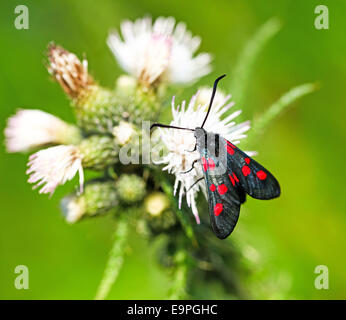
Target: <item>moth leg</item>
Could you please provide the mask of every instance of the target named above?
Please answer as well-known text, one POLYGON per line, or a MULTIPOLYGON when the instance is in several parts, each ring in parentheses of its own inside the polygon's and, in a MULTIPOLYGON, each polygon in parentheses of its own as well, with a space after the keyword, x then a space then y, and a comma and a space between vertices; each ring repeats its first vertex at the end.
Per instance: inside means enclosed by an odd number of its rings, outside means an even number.
POLYGON ((202 180, 205 179, 203 177, 199 179, 193 183, 194 184, 190 186, 190 187, 186 192, 186 193, 190 191, 194 186, 202 180))
POLYGON ((181 174, 185 174, 191 172, 194 168, 195 162, 196 164, 198 160, 194 160, 192 164, 192 166, 189 170, 182 172, 179 173, 181 174))
POLYGON ((197 149, 197 144, 196 142, 194 149, 192 150, 184 150, 187 152, 195 152, 197 149))

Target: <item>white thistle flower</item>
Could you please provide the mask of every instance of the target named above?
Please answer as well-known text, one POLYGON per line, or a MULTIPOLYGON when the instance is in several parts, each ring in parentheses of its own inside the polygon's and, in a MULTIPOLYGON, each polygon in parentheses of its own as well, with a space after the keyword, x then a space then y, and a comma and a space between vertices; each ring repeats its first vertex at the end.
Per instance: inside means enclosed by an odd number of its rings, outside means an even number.
MULTIPOLYGON (((199 162, 196 163, 195 170, 182 174, 180 173, 190 169, 194 161, 200 158, 197 151, 193 152, 187 152, 187 150, 193 150, 195 146, 196 140, 193 132, 182 130, 166 129, 158 128, 160 137, 168 150, 168 154, 155 164, 167 164, 163 169, 176 176, 174 188, 174 194, 178 193, 179 201, 179 207, 181 207, 183 195, 185 194, 188 206, 191 208, 197 222, 200 223, 196 202, 197 193, 201 190, 206 197, 206 189, 204 183, 200 183, 190 190, 190 188, 197 180, 203 177, 203 172, 199 162)), ((222 119, 220 118, 235 104, 230 101, 231 96, 219 94, 218 99, 214 100, 212 111, 209 115, 204 127, 206 131, 217 133, 219 134, 234 144, 238 144, 240 140, 246 137, 244 133, 250 129, 250 125, 249 121, 244 122, 237 125, 233 120, 242 112, 239 110, 234 112, 222 119)), ((172 112, 173 120, 170 124, 174 126, 189 128, 193 129, 201 125, 205 117, 209 101, 203 104, 197 104, 199 92, 191 98, 191 99, 186 109, 184 100, 180 106, 174 107, 174 96, 172 102, 172 112)), ((247 152, 250 156, 254 152, 247 152)))
POLYGON ((175 19, 172 17, 165 18, 160 16, 153 24, 151 18, 146 17, 133 22, 126 20, 121 25, 121 30, 123 41, 117 32, 111 33, 107 40, 108 45, 122 68, 127 72, 137 78, 139 82, 149 86, 159 78, 172 83, 187 83, 192 82, 209 73, 211 69, 210 65, 211 57, 208 53, 202 53, 195 56, 194 55, 200 44, 201 40, 198 36, 192 36, 191 32, 186 29, 186 25, 182 23, 175 24, 175 19))
POLYGON ((77 147, 70 145, 61 145, 42 150, 30 156, 28 164, 29 168, 26 173, 30 175, 28 181, 30 183, 35 183, 34 189, 42 186, 39 192, 52 195, 58 185, 63 185, 65 182, 70 180, 79 172, 80 193, 83 191, 84 176, 82 164, 82 157, 77 147))
POLYGON ((56 144, 63 143, 68 137, 76 134, 76 129, 75 127, 48 113, 38 110, 18 110, 17 113, 8 119, 7 126, 5 130, 6 146, 8 152, 24 152, 49 144, 56 144))

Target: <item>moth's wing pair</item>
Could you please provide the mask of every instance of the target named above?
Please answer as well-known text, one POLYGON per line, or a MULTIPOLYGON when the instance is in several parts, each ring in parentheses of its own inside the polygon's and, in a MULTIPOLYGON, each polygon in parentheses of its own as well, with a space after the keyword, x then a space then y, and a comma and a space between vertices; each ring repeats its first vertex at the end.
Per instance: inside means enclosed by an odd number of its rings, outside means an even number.
MULTIPOLYGON (((233 185, 227 174, 227 169, 225 168, 225 174, 214 174, 214 169, 209 167, 204 172, 208 197, 210 221, 213 231, 218 238, 223 239, 229 236, 235 227, 239 217, 240 208, 241 204, 245 201, 246 195, 244 191, 239 186, 233 185)), ((210 161, 215 164, 216 169, 223 165, 212 156, 206 154, 203 160, 207 163, 210 161)))
POLYGON ((226 139, 227 147, 227 165, 228 173, 236 177, 234 177, 236 184, 240 186, 247 194, 254 198, 264 200, 276 198, 280 195, 280 185, 274 176, 266 169, 256 161, 254 160, 245 153, 228 141, 226 139))
POLYGON ((206 148, 204 156, 202 156, 202 165, 204 172, 208 196, 210 218, 212 229, 218 238, 223 239, 229 236, 233 230, 238 220, 239 216, 240 207, 246 198, 246 193, 255 198, 260 199, 271 199, 280 196, 280 188, 279 184, 273 175, 261 165, 228 141, 220 137, 222 147, 224 145, 227 161, 218 161, 206 148), (218 168, 223 174, 214 174, 218 168))

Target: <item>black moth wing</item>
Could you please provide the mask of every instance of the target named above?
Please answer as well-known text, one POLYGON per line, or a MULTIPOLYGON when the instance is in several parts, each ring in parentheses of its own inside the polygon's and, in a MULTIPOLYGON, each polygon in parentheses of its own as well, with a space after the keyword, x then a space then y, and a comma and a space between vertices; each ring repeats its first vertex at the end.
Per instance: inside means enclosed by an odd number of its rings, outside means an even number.
POLYGON ((213 231, 218 238, 224 239, 230 235, 234 229, 238 221, 241 204, 245 201, 246 193, 238 186, 233 186, 226 172, 223 174, 213 174, 213 171, 223 164, 218 161, 205 150, 204 156, 202 156, 202 163, 205 179, 208 197, 209 211, 211 225, 213 231), (215 169, 213 167, 215 163, 215 169))
POLYGON ((227 161, 227 169, 236 185, 238 185, 248 194, 252 197, 258 199, 264 199, 262 200, 277 198, 280 194, 280 185, 274 176, 260 164, 227 140, 226 139, 227 161))

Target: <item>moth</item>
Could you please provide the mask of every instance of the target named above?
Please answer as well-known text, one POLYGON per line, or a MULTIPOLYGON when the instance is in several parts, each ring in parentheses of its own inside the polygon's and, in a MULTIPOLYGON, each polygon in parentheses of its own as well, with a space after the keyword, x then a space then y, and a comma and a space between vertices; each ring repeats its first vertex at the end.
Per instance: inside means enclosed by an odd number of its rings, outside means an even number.
MULTIPOLYGON (((226 75, 222 75, 215 80, 209 106, 203 122, 201 126, 194 129, 184 128, 156 123, 151 126, 151 130, 155 127, 160 127, 193 131, 196 139, 196 144, 193 152, 197 150, 200 156, 199 160, 203 170, 204 177, 198 180, 192 185, 190 189, 201 180, 205 181, 208 197, 210 222, 213 231, 218 238, 223 239, 227 238, 233 231, 238 221, 241 204, 245 202, 246 198, 246 194, 257 199, 266 200, 275 198, 280 195, 280 185, 274 176, 260 164, 238 148, 233 144, 218 134, 208 132, 203 128, 209 115, 216 92, 218 82, 226 75)), ((194 169, 195 161, 190 170, 181 173, 184 174, 194 169)))

